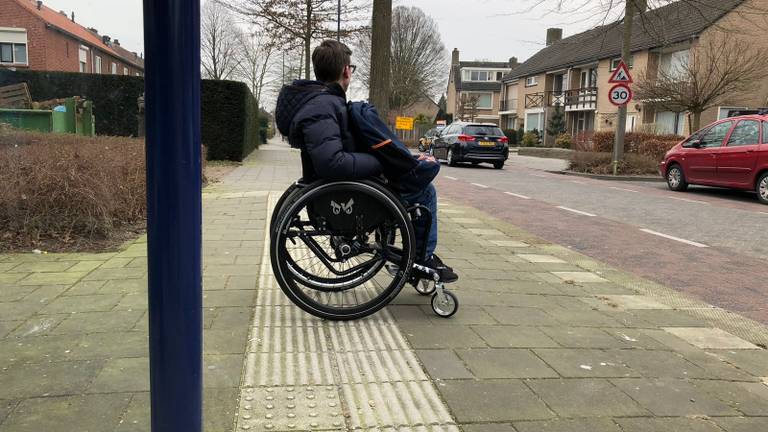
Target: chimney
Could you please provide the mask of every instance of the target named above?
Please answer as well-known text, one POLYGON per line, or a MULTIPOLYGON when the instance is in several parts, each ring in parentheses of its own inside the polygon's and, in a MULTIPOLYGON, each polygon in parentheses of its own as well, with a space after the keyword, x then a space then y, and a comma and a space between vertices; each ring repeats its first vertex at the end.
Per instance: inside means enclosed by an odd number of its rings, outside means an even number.
POLYGON ((66 17, 67 15, 65 11, 61 10, 60 9, 59 14, 64 16, 66 17))
POLYGON ((556 42, 560 41, 562 38, 563 30, 560 28, 548 28, 546 35, 546 46, 549 46, 556 42))
POLYGON ((102 40, 105 45, 109 46, 111 42, 111 38, 107 35, 103 35, 105 36, 102 36, 102 40))
POLYGON ((97 35, 98 35, 98 30, 94 28, 90 27, 92 28, 88 28, 87 30, 97 35))
POLYGON ((37 9, 40 10, 41 10, 43 3, 43 1, 42 0, 38 0, 37 3, 37 9))
POLYGON ((75 22, 75 14, 73 11, 71 14, 71 21, 74 22, 75 22))
POLYGON ((451 64, 454 65, 458 65, 459 63, 459 50, 456 48, 454 48, 452 52, 452 59, 451 64))
POLYGON ((517 57, 510 57, 508 61, 510 67, 514 67, 518 65, 518 61, 517 57))
POLYGON ((120 44, 119 40, 115 39, 113 42, 114 45, 119 46, 120 46, 120 44))

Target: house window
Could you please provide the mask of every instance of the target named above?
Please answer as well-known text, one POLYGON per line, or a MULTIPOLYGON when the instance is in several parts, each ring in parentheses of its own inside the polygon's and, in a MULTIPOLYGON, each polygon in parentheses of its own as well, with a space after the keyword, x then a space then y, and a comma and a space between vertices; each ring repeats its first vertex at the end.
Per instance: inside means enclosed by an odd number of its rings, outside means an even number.
POLYGON ((471 71, 470 78, 471 81, 487 81, 488 79, 488 72, 486 71, 471 71))
POLYGON ((525 119, 525 125, 524 127, 525 131, 532 131, 535 129, 541 131, 543 128, 544 113, 527 113, 525 119))
POLYGON ((27 33, 25 29, 10 28, 0 29, 0 63, 7 64, 11 64, 28 65, 27 39, 27 33))
POLYGON ((503 74, 503 72, 496 72, 496 79, 497 81, 501 81, 503 74))
POLYGON ((82 45, 79 49, 79 56, 80 72, 83 73, 87 72, 87 68, 88 48, 83 46, 82 45))
MULTIPOLYGON (((618 66, 621 60, 621 58, 616 58, 611 60, 610 69, 610 71, 614 71, 618 66)), ((634 59, 634 55, 631 55, 628 64, 629 68, 633 68, 634 59)))
POLYGON ((656 112, 656 118, 655 122, 659 133, 683 135, 684 131, 683 130, 685 122, 685 118, 684 113, 677 113, 669 111, 656 112))
POLYGON ((690 54, 688 49, 674 52, 662 54, 659 63, 659 75, 671 78, 679 78, 683 76, 689 63, 690 54))
POLYGON ((111 73, 114 75, 118 74, 117 73, 118 67, 116 63, 112 62, 111 65, 111 73))
POLYGON ((129 75, 129 69, 126 67, 124 67, 123 70, 123 75, 129 75))
POLYGON ((537 85, 538 84, 536 76, 530 76, 526 78, 526 87, 533 86, 537 85))
POLYGON ((102 72, 102 58, 99 56, 95 56, 95 60, 94 61, 95 65, 94 69, 94 73, 99 74, 103 73, 102 72))
POLYGON ((493 98, 491 93, 468 93, 468 97, 476 97, 478 102, 477 103, 477 109, 492 109, 493 98))

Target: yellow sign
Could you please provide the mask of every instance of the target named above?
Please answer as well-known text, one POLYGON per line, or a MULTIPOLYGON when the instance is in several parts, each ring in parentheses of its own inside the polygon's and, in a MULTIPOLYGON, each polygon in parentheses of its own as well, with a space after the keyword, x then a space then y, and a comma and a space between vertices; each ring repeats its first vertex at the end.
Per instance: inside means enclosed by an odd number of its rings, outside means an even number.
POLYGON ((413 130, 414 118, 412 117, 398 117, 400 116, 396 117, 396 129, 403 130, 413 130))

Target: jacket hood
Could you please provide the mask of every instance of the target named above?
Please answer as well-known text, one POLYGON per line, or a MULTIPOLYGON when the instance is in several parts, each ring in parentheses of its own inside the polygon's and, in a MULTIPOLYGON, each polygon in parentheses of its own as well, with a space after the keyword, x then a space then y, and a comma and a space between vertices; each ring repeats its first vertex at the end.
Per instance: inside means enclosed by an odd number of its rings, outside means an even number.
POLYGON ((319 95, 328 91, 328 87, 323 83, 319 81, 309 80, 296 80, 292 84, 283 86, 279 94, 276 105, 275 118, 278 129, 282 135, 287 136, 289 135, 290 126, 295 116, 302 107, 310 100, 319 95))

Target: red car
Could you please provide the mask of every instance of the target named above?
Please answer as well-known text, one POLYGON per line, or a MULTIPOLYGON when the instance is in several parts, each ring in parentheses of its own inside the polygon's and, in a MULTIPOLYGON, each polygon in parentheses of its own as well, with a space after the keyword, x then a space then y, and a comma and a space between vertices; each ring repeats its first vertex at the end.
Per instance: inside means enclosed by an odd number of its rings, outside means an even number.
POLYGON ((768 204, 768 115, 745 115, 717 121, 695 133, 669 151, 660 165, 660 173, 666 180, 669 188, 674 191, 685 191, 692 184, 756 191, 759 201, 764 204, 768 204))

